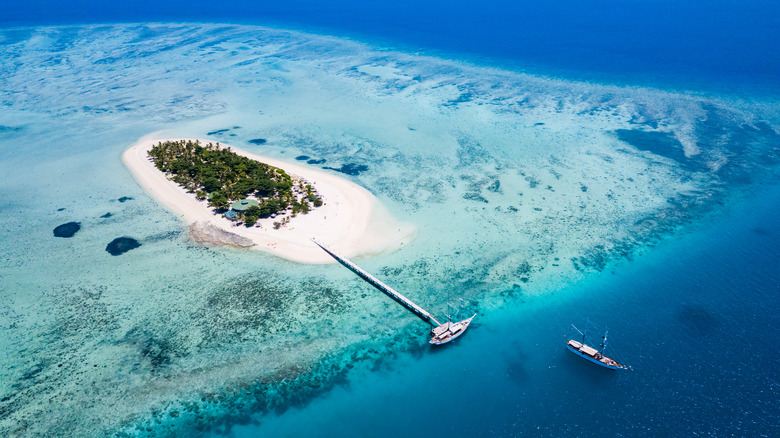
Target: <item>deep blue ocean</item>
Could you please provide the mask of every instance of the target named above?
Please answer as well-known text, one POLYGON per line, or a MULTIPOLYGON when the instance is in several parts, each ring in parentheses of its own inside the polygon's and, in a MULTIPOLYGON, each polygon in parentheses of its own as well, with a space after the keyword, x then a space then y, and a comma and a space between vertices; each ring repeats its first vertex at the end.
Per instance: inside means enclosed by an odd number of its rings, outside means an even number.
MULTIPOLYGON (((767 184, 669 237, 644 254, 549 297, 527 299, 519 314, 506 309, 483 317, 451 348, 401 356, 370 372, 355 372, 348 381, 310 402, 269 417, 258 426, 239 426, 232 431, 238 436, 705 436, 780 436, 780 358, 773 344, 780 336, 780 187, 767 184), (565 351, 564 341, 570 323, 580 324, 587 318, 608 325, 615 348, 635 369, 629 373, 601 370, 565 351)), ((227 0, 219 2, 175 1, 96 2, 83 0, 24 2, 0 0, 0 26, 158 21, 252 23, 331 34, 415 52, 501 66, 547 76, 625 85, 649 85, 666 89, 776 99, 780 93, 780 2, 767 0, 665 1, 646 0, 530 2, 395 1, 273 2, 227 0)))
POLYGON ((398 1, 344 0, 328 2, 297 0, 281 2, 234 0, 215 2, 178 0, 113 2, 78 0, 63 2, 52 0, 21 2, 3 0, 0 7, 0 24, 9 25, 170 21, 223 22, 271 25, 353 37, 430 54, 442 54, 512 67, 549 75, 630 84, 678 85, 687 88, 734 92, 749 90, 778 93, 780 81, 780 47, 776 35, 780 25, 780 3, 769 0, 746 0, 680 1, 670 0, 566 1, 554 2, 528 1, 398 1))

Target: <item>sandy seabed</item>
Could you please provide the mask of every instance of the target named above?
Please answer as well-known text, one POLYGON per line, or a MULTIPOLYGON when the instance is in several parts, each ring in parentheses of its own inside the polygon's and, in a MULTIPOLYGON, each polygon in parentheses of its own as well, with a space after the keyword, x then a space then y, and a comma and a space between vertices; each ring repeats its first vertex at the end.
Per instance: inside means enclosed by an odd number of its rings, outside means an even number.
MULTIPOLYGON (((148 151, 159 142, 182 139, 164 139, 151 134, 140 139, 123 153, 122 159, 138 183, 157 201, 190 225, 197 222, 205 222, 225 231, 250 239, 255 244, 251 248, 301 263, 326 263, 335 261, 310 240, 315 238, 345 256, 366 256, 395 250, 414 239, 417 230, 412 224, 396 220, 371 192, 348 180, 320 170, 253 154, 225 144, 220 146, 230 147, 233 152, 284 170, 292 177, 305 179, 315 187, 325 204, 306 214, 299 214, 277 230, 273 226, 274 219, 260 219, 257 226, 249 227, 236 224, 213 211, 204 200, 199 200, 157 169, 148 155, 148 151)), ((210 140, 197 139, 201 144, 218 143, 210 140)))

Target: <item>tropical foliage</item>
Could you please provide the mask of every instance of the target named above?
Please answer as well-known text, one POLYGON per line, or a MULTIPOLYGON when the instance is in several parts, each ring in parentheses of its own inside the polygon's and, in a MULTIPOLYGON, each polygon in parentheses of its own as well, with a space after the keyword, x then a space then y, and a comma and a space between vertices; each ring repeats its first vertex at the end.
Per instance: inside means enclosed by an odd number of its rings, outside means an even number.
POLYGON ((260 200, 260 206, 248 216, 256 218, 267 217, 292 205, 294 208, 300 204, 292 192, 293 180, 284 170, 239 155, 217 144, 209 143, 203 146, 197 141, 182 140, 161 142, 148 151, 157 169, 169 175, 170 179, 200 196, 208 194, 210 206, 219 209, 227 209, 230 202, 254 195, 260 200))

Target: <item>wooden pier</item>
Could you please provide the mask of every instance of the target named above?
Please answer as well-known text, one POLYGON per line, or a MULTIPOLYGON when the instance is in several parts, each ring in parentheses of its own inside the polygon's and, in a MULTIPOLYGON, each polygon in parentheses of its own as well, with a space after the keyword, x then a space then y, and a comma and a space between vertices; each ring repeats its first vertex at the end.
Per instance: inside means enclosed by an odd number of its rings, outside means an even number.
POLYGON ((432 326, 430 344, 437 345, 441 345, 452 341, 464 333, 477 313, 469 318, 456 322, 449 320, 443 324, 438 321, 428 312, 407 298, 344 257, 338 255, 312 237, 312 241, 336 260, 370 284, 390 297, 427 323, 432 326))
POLYGON ((434 327, 441 326, 441 323, 434 318, 431 314, 407 298, 347 259, 338 255, 313 238, 312 241, 325 251, 341 264, 356 274, 374 287, 383 292, 391 298, 434 327))

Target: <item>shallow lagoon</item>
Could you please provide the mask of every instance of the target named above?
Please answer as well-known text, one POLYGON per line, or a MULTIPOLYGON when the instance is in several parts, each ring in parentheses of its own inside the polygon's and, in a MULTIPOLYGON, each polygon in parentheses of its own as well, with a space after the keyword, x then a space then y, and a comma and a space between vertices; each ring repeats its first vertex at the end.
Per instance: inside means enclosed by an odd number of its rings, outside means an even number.
MULTIPOLYGON (((576 288, 613 270, 626 271, 629 261, 672 236, 708 226, 711 217, 777 177, 778 111, 775 101, 562 81, 373 48, 353 41, 257 27, 218 25, 119 25, 2 30, 1 56, 9 72, 0 78, 3 126, 0 135, 2 266, 0 431, 16 434, 83 434, 89 431, 151 433, 223 430, 307 403, 348 379, 375 389, 365 370, 435 367, 512 321, 522 319, 522 330, 548 346, 559 333, 534 333, 534 318, 589 290, 576 288), (446 313, 446 303, 461 296, 481 316, 461 347, 430 354, 421 323, 336 265, 307 267, 239 250, 206 248, 188 241, 185 226, 146 195, 118 160, 126 146, 151 131, 165 131, 166 136, 208 137, 289 161, 303 155, 327 162, 310 165, 361 171, 341 173, 374 192, 396 216, 413 221, 420 229, 417 239, 401 251, 357 261, 437 315, 446 313), (104 250, 116 236, 132 236, 141 246, 114 258, 104 250), (51 229, 73 220, 82 227, 71 239, 55 239, 51 229)), ((612 312, 589 306, 597 294, 581 298, 582 315, 608 320, 620 346, 642 337, 614 303, 612 312)), ((510 365, 523 393, 522 381, 557 379, 531 355, 508 353, 494 362, 510 365)), ((695 306, 679 310, 694 326, 710 314, 695 306)), ((615 390, 630 378, 588 375, 615 390)), ((563 429, 553 415, 546 424, 549 434, 563 429)), ((575 361, 564 371, 573 379, 581 369, 575 361)), ((554 387, 550 394, 565 394, 566 388, 554 387)), ((506 426, 503 432, 530 430, 506 426)), ((572 321, 560 319, 561 332, 572 321)))

